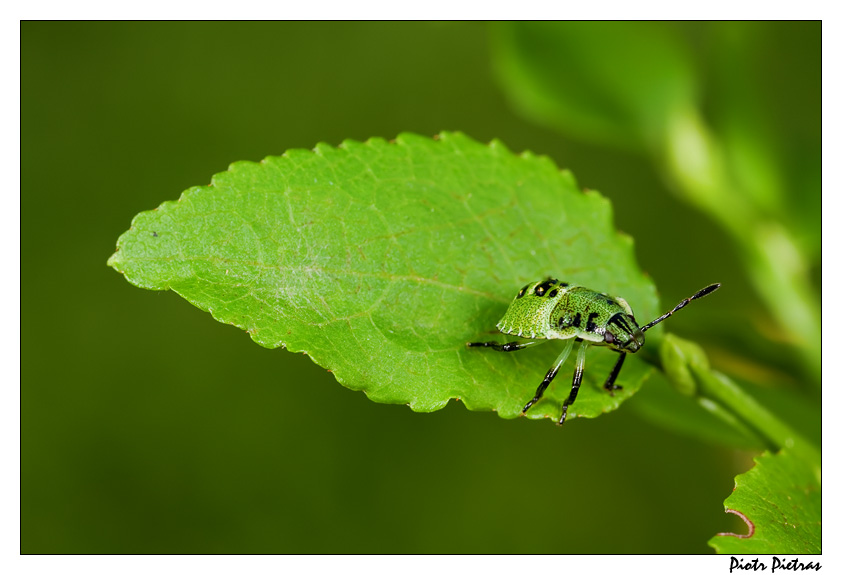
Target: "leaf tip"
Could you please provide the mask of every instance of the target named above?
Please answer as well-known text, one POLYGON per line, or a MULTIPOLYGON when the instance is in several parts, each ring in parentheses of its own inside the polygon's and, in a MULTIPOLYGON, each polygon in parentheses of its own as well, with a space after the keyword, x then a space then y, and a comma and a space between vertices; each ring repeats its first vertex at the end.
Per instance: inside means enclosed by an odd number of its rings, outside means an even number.
POLYGON ((119 247, 107 260, 107 266, 114 268, 117 271, 122 273, 122 270, 119 269, 120 259, 119 247))

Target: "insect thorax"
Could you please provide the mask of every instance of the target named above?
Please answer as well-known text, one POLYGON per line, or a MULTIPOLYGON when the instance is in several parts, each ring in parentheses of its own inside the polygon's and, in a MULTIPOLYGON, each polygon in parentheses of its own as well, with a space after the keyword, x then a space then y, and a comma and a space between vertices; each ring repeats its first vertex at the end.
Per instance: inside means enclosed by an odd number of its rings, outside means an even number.
POLYGON ((605 342, 611 345, 616 338, 616 344, 625 344, 628 340, 640 338, 638 343, 632 342, 633 352, 642 344, 642 334, 634 320, 632 310, 623 299, 578 286, 574 286, 552 279, 530 283, 520 290, 503 317, 497 325, 501 332, 521 337, 537 339, 567 339, 575 337, 597 343, 605 342))

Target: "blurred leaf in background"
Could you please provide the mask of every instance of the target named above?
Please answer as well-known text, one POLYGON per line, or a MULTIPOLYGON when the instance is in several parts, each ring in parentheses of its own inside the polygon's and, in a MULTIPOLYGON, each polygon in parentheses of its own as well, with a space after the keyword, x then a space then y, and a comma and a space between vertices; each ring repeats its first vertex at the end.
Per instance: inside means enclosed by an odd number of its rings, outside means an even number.
POLYGON ((658 145, 668 129, 668 121, 694 100, 696 80, 689 51, 674 26, 647 22, 520 22, 495 25, 496 66, 499 72, 501 88, 510 96, 518 111, 531 119, 580 138, 639 151, 658 145))
MULTIPOLYGON (((719 223, 671 195, 652 147, 665 128, 649 132, 639 120, 623 122, 644 144, 617 146, 525 122, 511 111, 493 74, 503 25, 404 23, 22 23, 22 383, 22 552, 39 553, 392 552, 703 553, 712 533, 738 530, 743 522, 721 512, 735 475, 750 467, 750 456, 715 445, 733 443, 724 429, 714 438, 663 433, 664 422, 629 409, 558 429, 468 412, 457 405, 423 416, 401 406, 381 406, 337 385, 333 377, 304 356, 262 349, 236 329, 227 329, 173 295, 136 290, 102 264, 135 213, 170 199, 236 160, 256 160, 291 149, 411 131, 428 135, 455 128, 484 143, 497 137, 516 153, 529 148, 574 171, 580 184, 612 199, 617 226, 635 238, 636 257, 670 303, 708 281, 723 281, 714 311, 671 320, 670 331, 703 339, 714 364, 746 380, 798 392, 808 355, 790 352, 792 339, 753 290, 754 272, 719 223), (535 485, 545 486, 535 505, 535 485), (615 537, 605 537, 608 520, 615 537)), ((758 88, 757 112, 788 102, 793 114, 770 119, 785 165, 776 192, 739 196, 768 222, 782 207, 788 221, 779 223, 813 281, 818 277, 816 224, 818 220, 817 130, 808 119, 818 115, 818 29, 811 24, 758 24, 733 42, 751 44, 753 57, 777 62, 772 90, 758 88)), ((695 62, 691 80, 657 92, 667 101, 692 98, 703 133, 727 141, 713 114, 712 78, 725 78, 725 64, 711 47, 720 24, 661 24, 626 33, 636 43, 680 41, 695 62)), ((781 402, 793 425, 815 429, 815 402, 807 398, 803 409, 781 402)), ((654 375, 628 405, 646 403, 649 388, 659 397, 668 384, 654 375)), ((744 144, 746 161, 767 165, 766 150, 744 144)), ((608 100, 614 118, 629 118, 629 111, 608 100)), ((586 42, 569 59, 590 58, 586 42)))
POLYGON ((801 354, 803 376, 798 380, 815 388, 820 384, 820 302, 815 274, 820 268, 818 226, 820 207, 820 23, 714 23, 693 27, 669 23, 611 22, 520 22, 495 25, 495 62, 501 87, 526 117, 580 139, 626 148, 646 155, 678 195, 719 222, 739 250, 746 273, 766 307, 739 325, 746 337, 791 343, 801 354))

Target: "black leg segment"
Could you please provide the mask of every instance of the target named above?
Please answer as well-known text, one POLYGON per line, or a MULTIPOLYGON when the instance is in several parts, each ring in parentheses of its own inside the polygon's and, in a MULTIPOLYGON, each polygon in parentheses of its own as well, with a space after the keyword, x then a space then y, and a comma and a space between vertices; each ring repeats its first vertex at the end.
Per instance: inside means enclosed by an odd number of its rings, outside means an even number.
POLYGON ((528 409, 542 398, 544 392, 558 372, 559 366, 553 366, 547 373, 541 383, 538 387, 534 396, 523 408, 521 415, 525 414, 528 410, 528 409))
POLYGON ((561 366, 568 356, 573 346, 575 339, 570 339, 557 359, 552 367, 546 374, 544 379, 538 387, 533 398, 526 404, 522 410, 521 415, 524 415, 528 410, 528 409, 542 398, 544 392, 556 375, 561 366))
POLYGON ((627 354, 623 352, 621 352, 619 357, 612 370, 604 385, 604 389, 608 391, 613 397, 613 391, 622 389, 622 386, 615 385, 615 382, 622 367, 624 361, 627 354))
POLYGON ((489 347, 497 351, 504 352, 509 352, 521 350, 541 343, 547 340, 541 340, 537 341, 517 342, 511 342, 503 343, 490 341, 486 342, 471 342, 467 343, 467 347, 489 347))
POLYGON ((561 427, 566 419, 568 407, 574 403, 578 394, 582 379, 584 370, 585 357, 588 343, 583 341, 579 349, 574 377, 570 394, 563 404, 561 416, 557 424, 561 427))

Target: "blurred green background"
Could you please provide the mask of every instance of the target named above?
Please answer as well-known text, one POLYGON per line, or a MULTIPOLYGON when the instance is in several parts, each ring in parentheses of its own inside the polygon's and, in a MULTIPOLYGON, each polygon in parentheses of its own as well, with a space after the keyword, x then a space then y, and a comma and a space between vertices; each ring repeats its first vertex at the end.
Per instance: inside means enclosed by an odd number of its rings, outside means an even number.
MULTIPOLYGON (((703 553, 715 532, 742 529, 722 508, 736 475, 750 467, 750 455, 657 426, 645 413, 643 392, 614 414, 567 424, 562 432, 552 425, 468 412, 457 402, 434 414, 414 414, 405 406, 380 405, 342 387, 305 356, 260 348, 240 331, 216 322, 174 294, 135 289, 104 263, 135 214, 172 199, 238 160, 256 160, 294 148, 410 131, 425 135, 456 129, 484 142, 499 137, 512 151, 531 149, 572 170, 583 187, 599 190, 613 201, 617 227, 635 237, 639 262, 660 288, 664 308, 714 280, 724 285, 702 314, 678 314, 668 329, 703 342, 717 369, 727 372, 818 442, 817 384, 769 315, 727 233, 715 221, 676 196, 636 142, 611 146, 518 113, 506 95, 500 46, 518 27, 472 23, 106 23, 23 22, 22 27, 22 552, 31 553, 703 553)), ((750 60, 758 78, 740 76, 761 97, 742 102, 793 161, 783 188, 795 235, 814 251, 804 274, 818 295, 819 248, 820 187, 820 117, 820 23, 715 24, 654 24, 680 40, 697 65, 701 112, 715 117, 745 90, 728 89, 726 64, 735 50, 750 60)), ((644 45, 652 34, 632 28, 625 32, 644 45)), ((587 103, 591 86, 583 85, 579 96, 587 103)))

